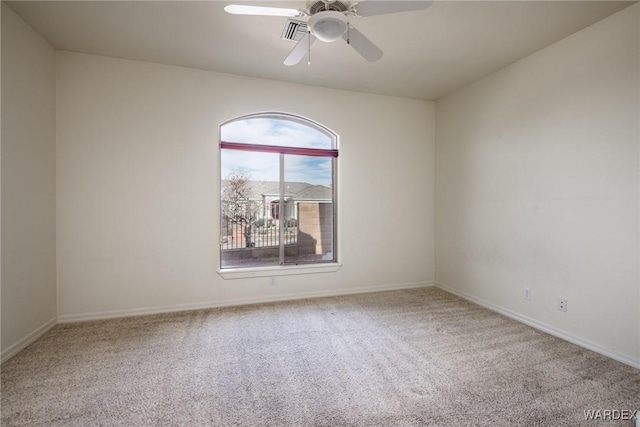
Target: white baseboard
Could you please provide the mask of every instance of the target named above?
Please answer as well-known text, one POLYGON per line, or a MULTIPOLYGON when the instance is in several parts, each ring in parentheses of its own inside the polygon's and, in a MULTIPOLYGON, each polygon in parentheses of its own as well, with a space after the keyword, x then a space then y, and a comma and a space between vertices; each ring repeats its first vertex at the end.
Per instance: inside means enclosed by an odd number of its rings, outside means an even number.
POLYGON ((58 315, 58 323, 70 323, 74 322, 127 317, 185 311, 235 306, 284 301, 355 294, 397 290, 419 288, 433 286, 433 282, 422 282, 385 285, 323 291, 318 291, 289 294, 283 294, 272 296, 243 298, 219 301, 212 301, 201 303, 181 304, 169 306, 163 306, 118 310, 88 313, 64 315, 58 315))
POLYGON ((22 350, 35 341, 44 334, 52 328, 57 324, 57 319, 58 318, 54 317, 20 340, 1 352, 0 363, 3 363, 10 358, 22 350))
POLYGON ((640 369, 640 360, 604 347, 598 344, 554 327, 545 323, 491 303, 468 293, 459 291, 439 282, 435 282, 435 286, 445 291, 511 318, 534 328, 572 343, 638 369, 640 369))

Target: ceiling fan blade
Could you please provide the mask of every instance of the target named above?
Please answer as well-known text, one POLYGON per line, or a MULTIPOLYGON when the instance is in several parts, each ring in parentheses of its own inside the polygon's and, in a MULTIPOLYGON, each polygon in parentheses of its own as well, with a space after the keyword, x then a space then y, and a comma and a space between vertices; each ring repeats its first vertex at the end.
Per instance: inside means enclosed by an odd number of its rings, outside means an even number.
POLYGON ((256 6, 240 5, 232 5, 224 6, 224 10, 228 13, 232 14, 245 15, 272 16, 297 17, 304 16, 305 14, 302 10, 294 9, 256 6))
POLYGON ((308 33, 302 37, 302 38, 291 51, 287 57, 284 61, 284 65, 288 66, 292 66, 298 64, 308 51, 309 46, 315 42, 316 38, 308 33))
POLYGON ((420 10, 428 8, 433 2, 432 0, 371 0, 367 1, 359 1, 355 6, 355 12, 357 16, 365 17, 370 16, 403 12, 420 10))
POLYGON ((350 26, 348 31, 343 35, 343 39, 349 44, 363 57, 370 62, 374 62, 383 57, 383 51, 372 42, 359 31, 353 27, 350 26))

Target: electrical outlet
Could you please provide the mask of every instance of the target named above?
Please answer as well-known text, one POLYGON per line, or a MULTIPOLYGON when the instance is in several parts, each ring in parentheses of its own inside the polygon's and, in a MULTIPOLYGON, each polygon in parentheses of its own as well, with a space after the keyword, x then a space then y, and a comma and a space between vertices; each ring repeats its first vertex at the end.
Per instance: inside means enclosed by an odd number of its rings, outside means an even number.
POLYGON ((531 300, 531 289, 527 287, 525 287, 523 296, 525 300, 531 300))
POLYGON ((567 299, 565 298, 558 298, 558 310, 560 311, 567 312, 567 299))
POLYGON ((269 285, 271 286, 275 286, 276 284, 276 278, 274 277, 269 277, 269 285))

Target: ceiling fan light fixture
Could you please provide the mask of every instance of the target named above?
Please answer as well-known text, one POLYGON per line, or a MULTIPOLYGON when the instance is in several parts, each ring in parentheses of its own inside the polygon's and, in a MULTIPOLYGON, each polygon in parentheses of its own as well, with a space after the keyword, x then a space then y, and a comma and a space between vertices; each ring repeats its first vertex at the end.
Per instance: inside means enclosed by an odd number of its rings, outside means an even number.
POLYGON ((323 11, 311 16, 308 22, 308 28, 315 37, 324 42, 332 42, 342 37, 342 36, 347 30, 348 22, 347 18, 343 13, 335 11, 323 11))

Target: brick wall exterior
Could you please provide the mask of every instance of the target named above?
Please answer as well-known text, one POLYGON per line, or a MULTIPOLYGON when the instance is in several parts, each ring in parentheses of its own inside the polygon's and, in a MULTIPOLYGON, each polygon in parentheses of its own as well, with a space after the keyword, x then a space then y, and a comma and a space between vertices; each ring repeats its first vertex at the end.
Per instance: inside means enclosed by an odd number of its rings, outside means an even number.
POLYGON ((333 220, 331 203, 303 202, 298 203, 298 220, 299 224, 298 235, 298 243, 300 250, 300 255, 323 254, 333 252, 332 244, 333 234, 333 228, 332 226, 333 220))

